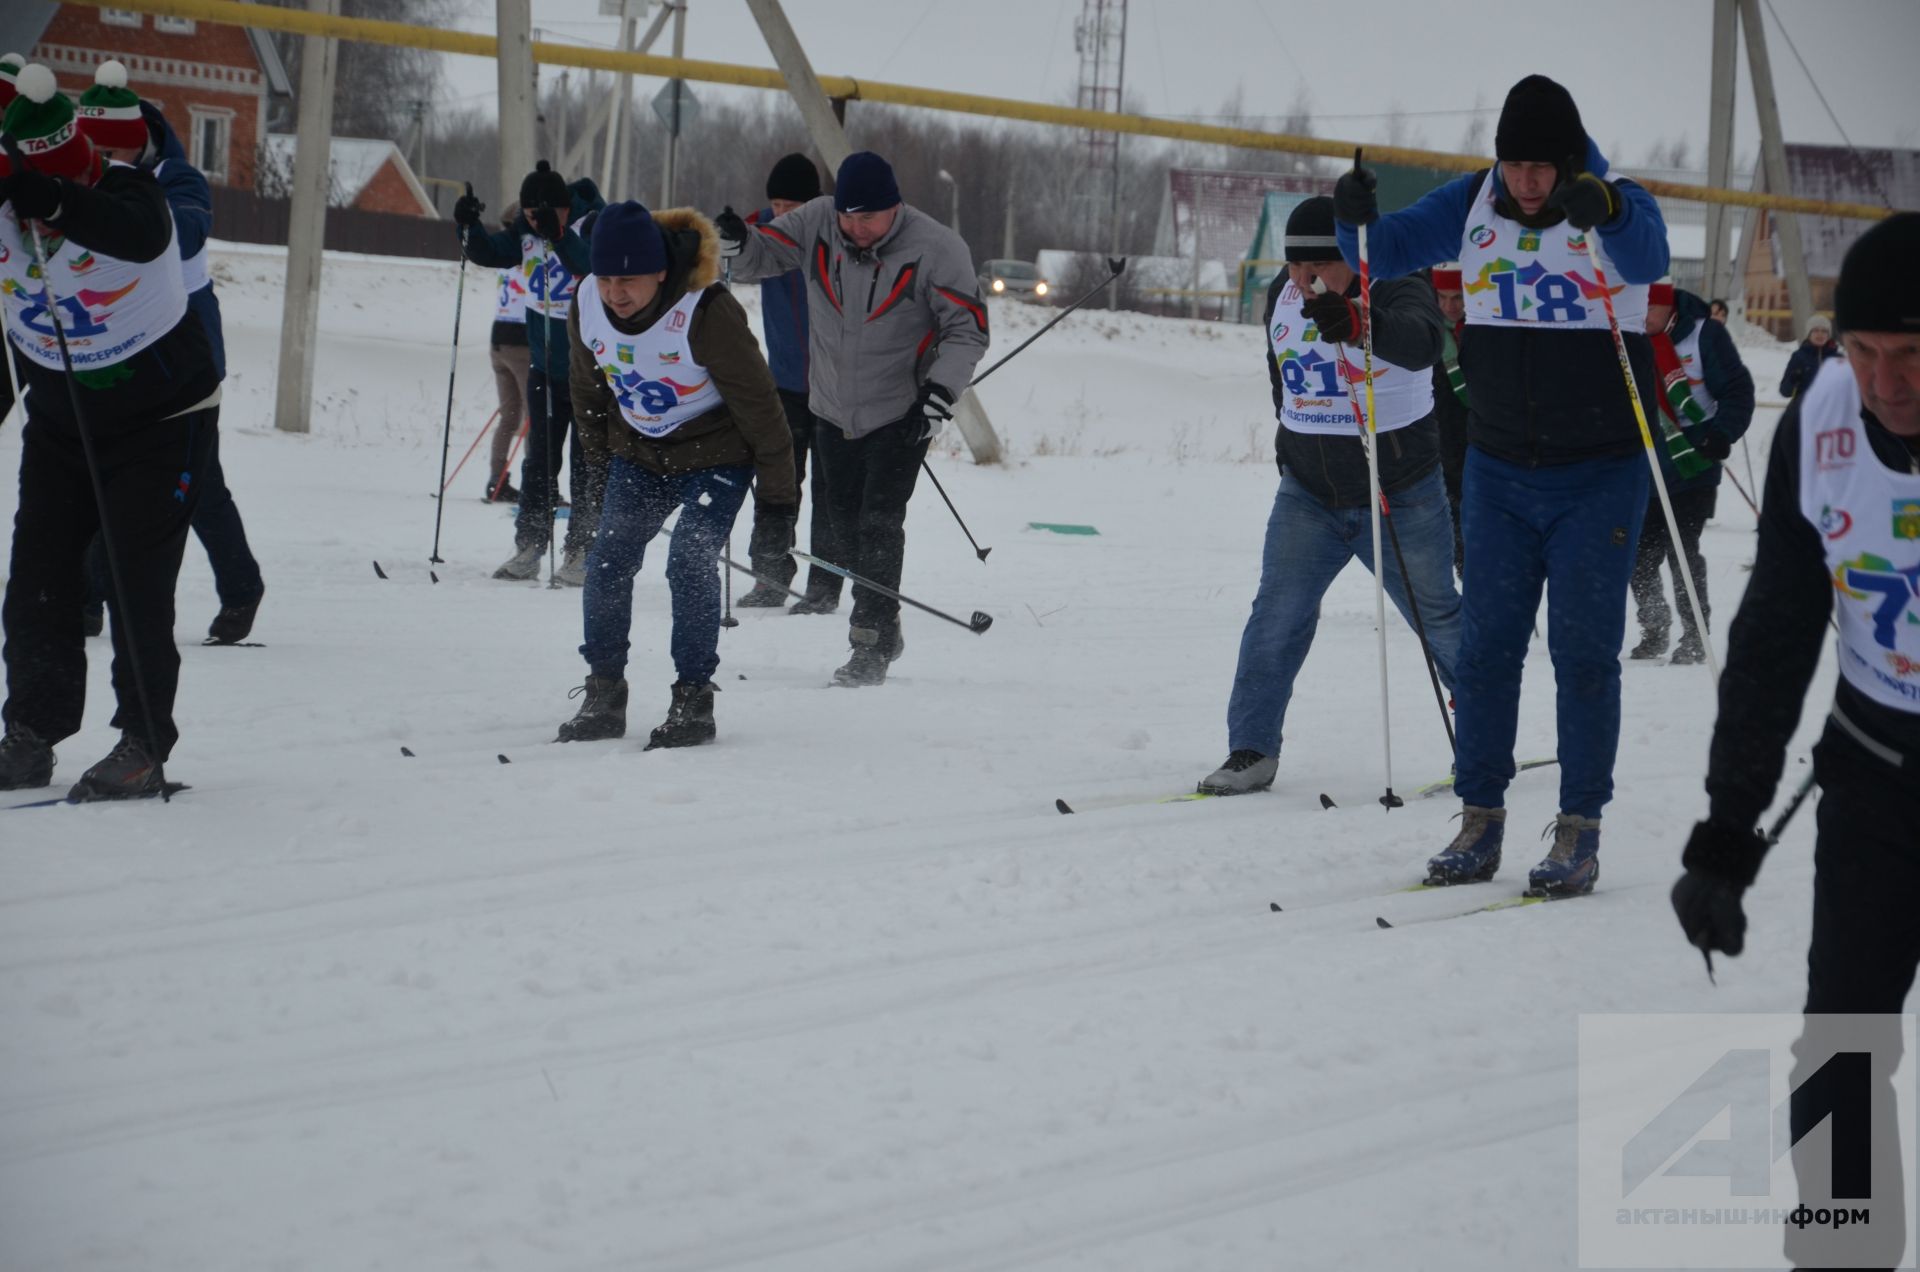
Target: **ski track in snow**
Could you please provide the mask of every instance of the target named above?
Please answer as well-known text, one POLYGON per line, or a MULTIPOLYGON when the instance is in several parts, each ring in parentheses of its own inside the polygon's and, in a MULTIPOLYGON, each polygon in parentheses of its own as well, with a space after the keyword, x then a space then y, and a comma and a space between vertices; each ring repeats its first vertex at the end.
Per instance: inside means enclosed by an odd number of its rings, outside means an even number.
MULTIPOLYGON (((716 747, 642 755, 645 733, 667 704, 667 597, 656 550, 637 582, 629 737, 614 743, 551 745, 579 677, 579 594, 489 580, 512 535, 470 462, 447 498, 438 585, 428 580, 453 267, 330 256, 310 437, 272 431, 280 262, 272 250, 215 250, 230 345, 223 459, 269 585, 251 651, 196 644, 216 605, 202 552, 190 545, 180 587, 181 741, 169 771, 194 787, 171 805, 0 811, 0 1269, 1091 1270, 1302 1266, 1573 1267, 1574 1045, 1579 1012, 1796 1009, 1808 927, 1812 808, 1803 811, 1749 897, 1750 948, 1709 987, 1665 900, 1700 793, 1714 696, 1704 669, 1627 664, 1619 777, 1594 898, 1433 922, 1517 891, 1557 801, 1554 769, 1516 779, 1504 870, 1493 885, 1401 895, 1453 830, 1445 798, 1383 813, 1371 579, 1352 568, 1336 582, 1294 698, 1275 792, 1242 799, 1099 807, 1188 789, 1224 755, 1223 710, 1275 483, 1259 331, 1092 312, 1072 316, 982 390, 1014 462, 979 470, 949 452, 935 463, 993 560, 983 569, 930 491, 912 505, 906 590, 947 610, 995 615, 983 637, 908 612, 910 649, 882 691, 827 690, 846 622, 750 611, 723 637, 716 747), (1028 531, 1028 521, 1095 524, 1097 538, 1028 531)), ((1416 643, 1391 619, 1395 787, 1406 792, 1448 769, 1416 643)), ((469 271, 453 458, 491 410, 485 271, 469 271)), ((1714 614, 1731 619, 1750 559, 1752 516, 1729 484, 1706 538, 1714 614)), ((58 748, 63 782, 111 746, 105 645, 92 641, 87 726, 58 748)), ((1540 641, 1529 655, 1519 750, 1552 754, 1551 669, 1540 641)), ((1045 313, 995 302, 996 346, 1012 347, 1045 313)), ((1778 377, 1786 347, 1744 349, 1763 388, 1778 377)), ((1796 783, 1821 713, 1810 706, 1785 780, 1796 783)), ((1778 409, 1763 409, 1751 440, 1757 477, 1778 409)), ((18 426, 0 432, 0 461, 18 461, 18 426)))

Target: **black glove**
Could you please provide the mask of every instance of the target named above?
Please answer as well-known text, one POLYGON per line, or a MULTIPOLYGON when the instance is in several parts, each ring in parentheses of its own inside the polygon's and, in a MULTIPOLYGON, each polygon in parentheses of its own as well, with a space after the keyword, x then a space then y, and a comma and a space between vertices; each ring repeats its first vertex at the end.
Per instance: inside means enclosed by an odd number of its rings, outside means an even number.
POLYGON ((1312 296, 1302 304, 1302 313, 1317 326, 1322 339, 1338 343, 1349 343, 1359 335, 1363 326, 1358 306, 1345 297, 1329 291, 1312 296))
POLYGON ((783 520, 790 523, 797 522, 799 509, 797 504, 786 504, 755 500, 755 520, 770 518, 783 520))
POLYGON ((536 235, 549 243, 556 243, 562 238, 564 231, 560 221, 559 213, 551 207, 541 207, 525 212, 526 219, 536 235))
POLYGON ((1735 828, 1712 820, 1695 824, 1682 857, 1686 872, 1675 884, 1671 896, 1676 915, 1690 943, 1708 954, 1716 950, 1735 957, 1743 951, 1746 920, 1740 898, 1753 881, 1768 845, 1756 830, 1735 828))
POLYGON ((1370 225, 1379 217, 1376 193, 1377 175, 1371 170, 1357 165, 1338 178, 1333 197, 1337 220, 1350 226, 1370 225))
POLYGON ((1568 222, 1583 232, 1611 222, 1620 214, 1621 205, 1618 194, 1612 184, 1589 172, 1581 172, 1571 179, 1560 183, 1550 193, 1546 202, 1547 209, 1562 212, 1568 222))
POLYGON ((62 205, 63 194, 61 180, 34 169, 19 168, 7 179, 6 188, 7 197, 16 213, 23 218, 50 221, 56 217, 62 205))
POLYGON ((720 239, 721 255, 728 258, 738 255, 743 248, 749 233, 748 225, 729 205, 712 221, 720 239))
POLYGON ((1716 463, 1723 463, 1729 458, 1731 450, 1731 442, 1724 434, 1714 428, 1705 428, 1694 440, 1695 450, 1716 463))
POLYGON ((944 387, 935 383, 929 382, 923 385, 914 404, 902 418, 902 423, 913 432, 912 437, 915 442, 931 442, 939 433, 944 423, 952 418, 951 406, 955 396, 944 387))
POLYGON ((468 186, 468 192, 456 200, 453 206, 452 218, 457 225, 465 228, 480 225, 485 206, 468 186))

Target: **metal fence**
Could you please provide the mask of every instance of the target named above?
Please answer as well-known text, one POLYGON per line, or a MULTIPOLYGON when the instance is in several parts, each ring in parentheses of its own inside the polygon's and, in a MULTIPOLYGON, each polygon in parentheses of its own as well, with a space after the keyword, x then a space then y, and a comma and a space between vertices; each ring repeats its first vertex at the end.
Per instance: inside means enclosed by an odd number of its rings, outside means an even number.
MULTIPOLYGON (((445 260, 458 260, 458 242, 447 220, 330 207, 326 213, 324 247, 328 250, 445 260)), ((230 241, 285 246, 289 240, 290 202, 284 199, 271 199, 231 187, 216 186, 212 188, 213 236, 230 241)))

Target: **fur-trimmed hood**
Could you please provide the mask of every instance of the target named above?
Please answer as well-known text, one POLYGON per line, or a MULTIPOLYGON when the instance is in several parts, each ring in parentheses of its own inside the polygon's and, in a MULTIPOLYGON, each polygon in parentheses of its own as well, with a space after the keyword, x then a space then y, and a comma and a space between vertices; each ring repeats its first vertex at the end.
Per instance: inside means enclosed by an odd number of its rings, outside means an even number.
POLYGON ((664 291, 676 300, 686 292, 704 290, 720 280, 720 244, 717 232, 711 220, 699 211, 689 208, 672 208, 653 213, 654 219, 666 239, 669 267, 664 291))

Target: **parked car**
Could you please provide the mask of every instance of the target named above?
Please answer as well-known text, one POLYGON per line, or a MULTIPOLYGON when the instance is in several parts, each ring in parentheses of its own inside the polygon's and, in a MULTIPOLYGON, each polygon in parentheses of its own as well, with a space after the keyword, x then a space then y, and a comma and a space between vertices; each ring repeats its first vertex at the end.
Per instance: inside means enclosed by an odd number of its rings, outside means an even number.
POLYGON ((983 263, 979 279, 984 294, 1035 303, 1048 303, 1051 287, 1033 263, 1015 260, 989 260, 983 263))

